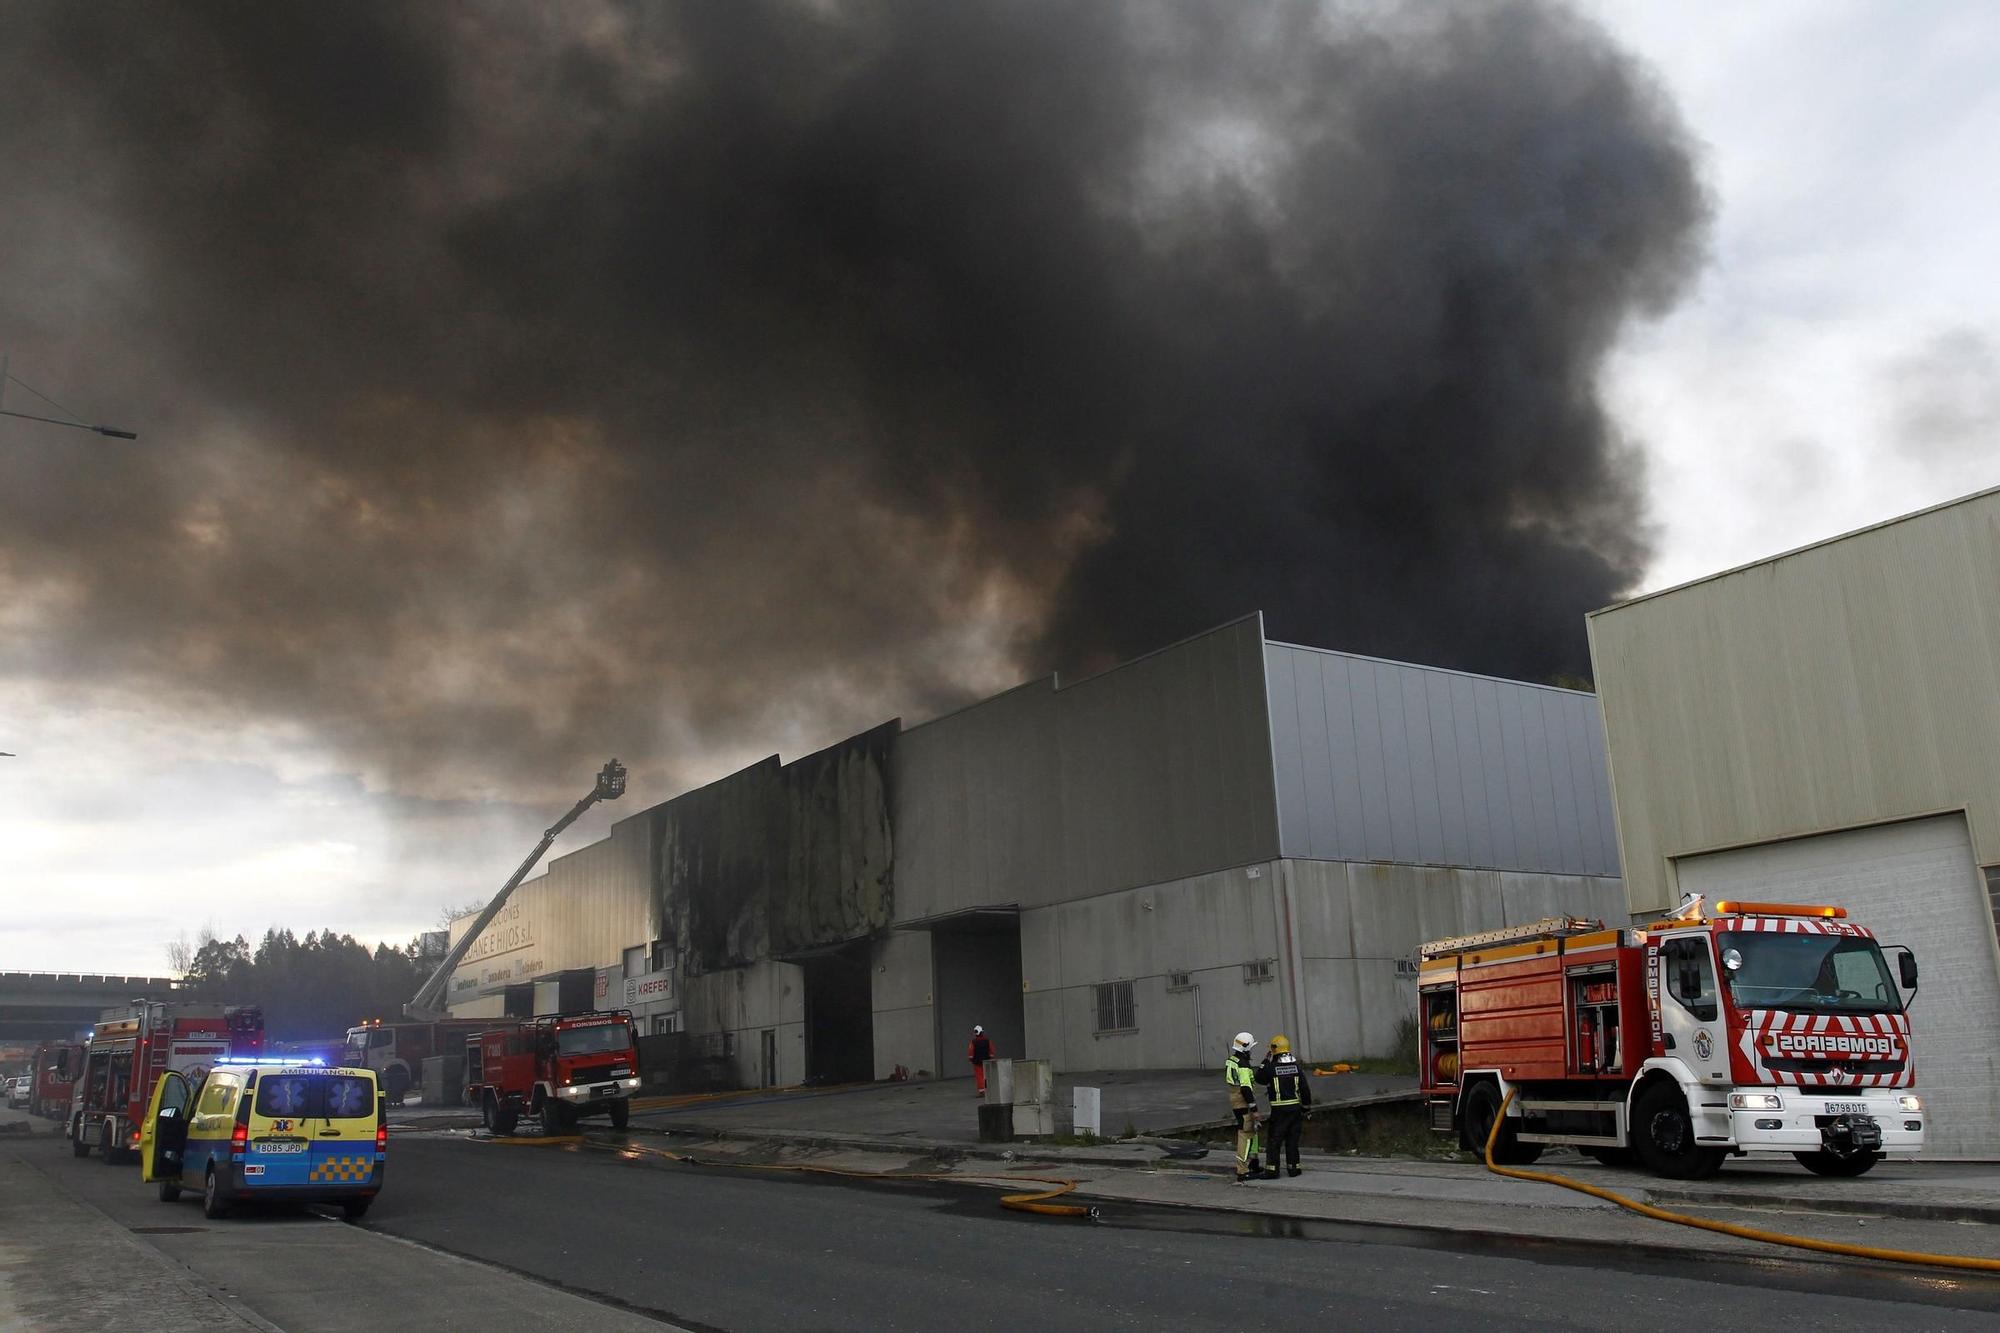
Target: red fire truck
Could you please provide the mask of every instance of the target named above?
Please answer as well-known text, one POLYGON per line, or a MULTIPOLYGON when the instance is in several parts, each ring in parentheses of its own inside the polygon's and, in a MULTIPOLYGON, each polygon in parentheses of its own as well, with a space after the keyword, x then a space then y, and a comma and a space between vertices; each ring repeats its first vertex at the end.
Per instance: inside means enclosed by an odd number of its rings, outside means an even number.
POLYGON ((572 1130, 578 1117, 607 1114, 613 1127, 622 1129, 629 1122, 630 1100, 640 1085, 636 1035, 629 1010, 618 1010, 545 1017, 486 1031, 478 1037, 480 1082, 467 1088, 468 1098, 480 1105, 484 1124, 495 1134, 511 1134, 520 1115, 539 1116, 544 1134, 572 1130))
POLYGON ((423 1061, 434 1056, 460 1055, 466 1039, 485 1030, 493 1021, 489 1018, 384 1023, 381 1019, 369 1020, 347 1030, 342 1063, 349 1067, 374 1069, 390 1105, 401 1105, 408 1090, 422 1088, 423 1061))
POLYGON ((185 1074, 194 1083, 223 1056, 254 1056, 262 1053, 264 1026, 261 1010, 256 1007, 137 1001, 124 1009, 106 1010, 84 1051, 80 1078, 73 1080, 67 1130, 73 1153, 82 1158, 96 1145, 107 1162, 131 1160, 136 1150, 149 1099, 160 1075, 170 1069, 185 1074))
POLYGON ((1669 919, 1626 930, 1563 917, 1424 945, 1420 963, 1421 1081, 1435 1131, 1456 1135, 1461 1147, 1482 1151, 1508 1092, 1516 1093, 1494 1146, 1497 1161, 1529 1163, 1549 1144, 1568 1144, 1608 1164, 1636 1160, 1658 1174, 1684 1180, 1711 1176, 1728 1156, 1787 1152, 1819 1175, 1859 1176, 1889 1153, 1915 1154, 1925 1142, 1925 1108, 1916 1093, 1908 1001, 1917 986, 1916 959, 1901 945, 1893 972, 1877 939, 1838 907, 1723 901, 1706 910, 1698 897, 1669 919))
POLYGON ((82 1067, 84 1047, 83 1043, 47 1041, 37 1047, 29 1073, 32 1079, 29 1108, 31 1114, 50 1119, 62 1119, 69 1106, 75 1073, 82 1067))

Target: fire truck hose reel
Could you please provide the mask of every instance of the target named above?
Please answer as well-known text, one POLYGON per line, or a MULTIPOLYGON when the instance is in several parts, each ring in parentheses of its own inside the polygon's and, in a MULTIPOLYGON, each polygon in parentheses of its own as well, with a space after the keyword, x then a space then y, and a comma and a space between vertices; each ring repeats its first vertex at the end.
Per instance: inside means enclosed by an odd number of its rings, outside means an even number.
POLYGON ((887 1171, 866 1171, 798 1163, 770 1163, 713 1161, 673 1151, 634 1144, 597 1143, 578 1135, 546 1138, 475 1138, 475 1142, 515 1145, 546 1144, 565 1146, 578 1144, 631 1157, 647 1156, 695 1166, 723 1166, 756 1171, 822 1175, 851 1179, 893 1181, 995 1182, 1036 1185, 1044 1188, 1004 1194, 999 1201, 1003 1208, 1045 1216, 1097 1220, 1100 1210, 1090 1205, 1056 1203, 1050 1201, 1077 1189, 1077 1182, 1071 1179, 1008 1174, 915 1173, 887 1171))
POLYGON ((1652 1219, 1770 1244, 1844 1256, 1915 1265, 2000 1273, 2000 1259, 1926 1253, 1849 1244, 1769 1231, 1677 1213, 1635 1201, 1609 1190, 1556 1174, 1499 1165, 1493 1158, 1494 1147, 1518 1088, 1508 1092, 1486 1138, 1484 1154, 1487 1170, 1502 1176, 1563 1187, 1611 1202, 1628 1210, 1652 1219))

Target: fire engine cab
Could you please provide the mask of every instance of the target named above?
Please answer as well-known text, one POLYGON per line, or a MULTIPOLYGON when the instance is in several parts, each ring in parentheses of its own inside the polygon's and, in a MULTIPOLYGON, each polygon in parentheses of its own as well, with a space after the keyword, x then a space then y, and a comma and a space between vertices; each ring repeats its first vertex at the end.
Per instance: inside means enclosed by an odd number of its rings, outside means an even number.
POLYGON ((1917 960, 1900 945, 1894 972, 1874 935, 1837 907, 1721 900, 1708 909, 1694 897, 1674 917, 1629 930, 1563 917, 1423 945, 1419 973, 1421 1081, 1435 1131, 1456 1135, 1461 1147, 1482 1152, 1508 1093, 1516 1094, 1493 1146, 1496 1161, 1533 1162, 1548 1144, 1572 1145, 1606 1164, 1636 1160, 1659 1175, 1692 1180, 1713 1174, 1728 1156, 1787 1152, 1819 1175, 1860 1176, 1888 1154, 1913 1155, 1924 1146, 1925 1108, 1916 1093, 1908 1004, 1917 987, 1917 960))
POLYGON ((521 1114, 539 1117, 544 1133, 570 1133, 580 1117, 605 1114, 614 1128, 627 1127, 631 1098, 640 1087, 636 1034, 629 1010, 614 1010, 543 1017, 483 1032, 478 1038, 479 1082, 468 1084, 467 1099, 480 1107, 484 1126, 495 1134, 511 1135, 521 1114))
POLYGON ((135 1001, 128 1008, 105 1011, 92 1033, 78 1076, 73 1080, 67 1132, 75 1156, 87 1156, 95 1146, 108 1164, 135 1159, 148 1102, 160 1074, 170 1070, 196 1080, 223 1057, 256 1055, 262 1051, 264 1036, 263 1012, 257 1007, 135 1001))

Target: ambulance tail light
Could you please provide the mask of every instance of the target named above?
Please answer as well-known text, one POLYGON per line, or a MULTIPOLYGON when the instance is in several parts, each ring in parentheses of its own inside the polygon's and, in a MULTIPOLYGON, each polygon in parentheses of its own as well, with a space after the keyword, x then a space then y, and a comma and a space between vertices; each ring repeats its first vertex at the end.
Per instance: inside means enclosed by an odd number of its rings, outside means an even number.
POLYGON ((386 1123, 378 1123, 375 1135, 375 1149, 377 1153, 385 1152, 388 1138, 388 1128, 386 1123))
POLYGON ((1713 909, 1714 915, 1783 916, 1790 916, 1829 919, 1844 919, 1847 915, 1846 909, 1837 906, 1757 902, 1725 900, 1716 902, 1713 909))
POLYGON ((234 1126, 232 1133, 230 1150, 232 1159, 240 1159, 244 1156, 247 1149, 248 1132, 246 1124, 239 1123, 234 1126))

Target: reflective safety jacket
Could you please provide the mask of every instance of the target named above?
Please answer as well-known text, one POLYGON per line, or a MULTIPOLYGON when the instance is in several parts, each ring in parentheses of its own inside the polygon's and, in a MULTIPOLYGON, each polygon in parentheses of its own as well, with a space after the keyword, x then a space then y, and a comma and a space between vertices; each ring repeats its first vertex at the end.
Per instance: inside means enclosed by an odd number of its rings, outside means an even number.
POLYGON ((1233 1054, 1225 1065, 1225 1078, 1229 1093, 1231 1107, 1235 1110, 1254 1110, 1256 1105, 1254 1092, 1255 1070, 1248 1061, 1247 1055, 1233 1054))
POLYGON ((1268 1056, 1257 1072, 1257 1082, 1266 1086, 1272 1109, 1290 1106, 1311 1106, 1311 1093, 1309 1083, 1304 1070, 1295 1056, 1289 1052, 1268 1056))

